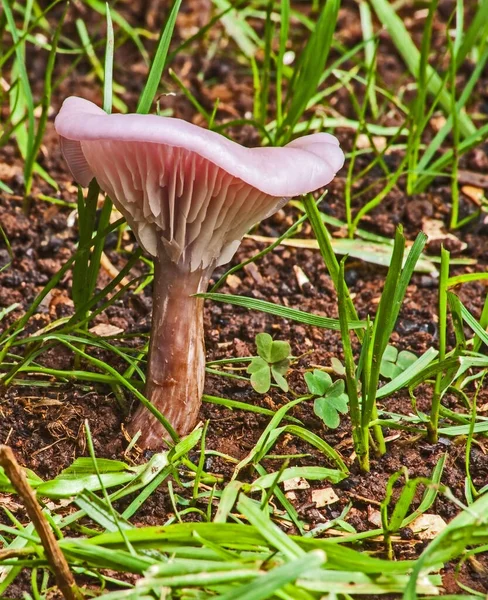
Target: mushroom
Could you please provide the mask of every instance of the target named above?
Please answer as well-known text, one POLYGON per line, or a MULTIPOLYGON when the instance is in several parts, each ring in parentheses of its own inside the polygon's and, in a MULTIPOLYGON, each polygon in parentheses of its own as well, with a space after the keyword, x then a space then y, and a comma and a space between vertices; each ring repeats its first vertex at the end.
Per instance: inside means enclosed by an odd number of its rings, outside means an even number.
MULTIPOLYGON (((292 197, 313 191, 328 184, 343 164, 344 156, 335 137, 325 133, 311 134, 293 141, 284 147, 246 148, 216 133, 175 118, 137 114, 107 114, 93 103, 77 97, 66 99, 54 123, 61 140, 62 151, 74 178, 81 185, 86 187, 94 177, 129 223, 140 245, 154 260, 153 307, 152 326, 147 369, 146 397, 166 418, 179 434, 185 435, 195 426, 203 392, 205 365, 203 330, 203 300, 194 295, 206 290, 210 276, 215 268, 230 261, 249 227, 276 212, 292 197)), ((160 448, 167 433, 157 418, 141 405, 137 409, 129 427, 131 434, 141 431, 139 445, 152 449, 160 448)))

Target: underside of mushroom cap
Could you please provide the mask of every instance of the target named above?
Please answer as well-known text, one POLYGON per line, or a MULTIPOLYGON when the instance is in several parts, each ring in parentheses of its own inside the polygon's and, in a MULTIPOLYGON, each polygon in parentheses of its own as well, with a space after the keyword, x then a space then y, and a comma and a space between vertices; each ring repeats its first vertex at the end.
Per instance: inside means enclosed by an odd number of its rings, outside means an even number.
POLYGON ((171 260, 194 270, 198 268, 211 268, 229 261, 243 236, 251 226, 279 209, 290 197, 313 191, 327 184, 342 166, 344 157, 335 137, 324 133, 309 135, 294 141, 282 148, 245 148, 218 134, 178 119, 153 115, 109 115, 92 103, 72 96, 66 100, 54 124, 61 138, 62 149, 74 178, 85 187, 94 176, 127 219, 143 248, 156 257, 162 244, 171 260))

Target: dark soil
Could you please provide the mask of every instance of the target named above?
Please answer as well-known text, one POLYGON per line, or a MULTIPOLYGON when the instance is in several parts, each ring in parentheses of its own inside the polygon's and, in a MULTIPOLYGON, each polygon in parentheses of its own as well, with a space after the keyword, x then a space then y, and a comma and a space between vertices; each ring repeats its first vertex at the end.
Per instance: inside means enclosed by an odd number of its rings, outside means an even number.
MULTIPOLYGON (((54 477, 77 456, 86 454, 83 422, 89 420, 97 455, 120 460, 128 443, 120 427, 128 420, 109 388, 75 382, 44 387, 30 386, 27 380, 0 389, 0 442, 13 446, 20 461, 44 478, 54 477)), ((312 528, 338 516, 349 501, 353 507, 347 519, 359 532, 375 528, 370 516, 384 497, 387 478, 402 467, 407 467, 410 477, 429 476, 442 453, 448 453, 443 481, 461 501, 464 497, 464 439, 440 439, 436 446, 410 434, 391 431, 387 455, 373 461, 370 475, 360 474, 353 461, 350 428, 346 418, 337 431, 327 430, 314 414, 311 403, 304 402, 291 413, 309 428, 339 450, 351 466, 351 477, 334 487, 340 501, 325 508, 316 508, 309 490, 297 491, 294 504, 301 518, 312 528)), ((13 196, 0 192, 0 222, 12 246, 13 263, 0 273, 0 308, 19 305, 0 322, 2 329, 23 315, 39 292, 74 251, 78 231, 71 209, 37 200, 26 217, 22 210, 22 164, 13 142, 0 149, 1 178, 16 192, 13 196)), ((306 355, 295 364, 289 378, 291 390, 304 393, 303 372, 312 365, 329 366, 331 357, 343 358, 339 334, 224 304, 206 303, 205 314, 207 359, 253 355, 255 334, 265 331, 291 343, 294 356, 306 355)), ((231 285, 220 290, 262 299, 318 314, 337 317, 337 301, 332 283, 318 251, 279 247, 251 268, 238 272, 231 285), (300 289, 293 268, 298 264, 311 282, 300 289)), ((211 111, 216 96, 221 98, 218 121, 244 117, 252 108, 252 79, 230 52, 223 49, 209 58, 204 49, 192 46, 178 55, 172 66, 204 106, 211 111)), ((403 223, 408 238, 413 240, 426 218, 448 221, 451 198, 446 179, 438 179, 423 195, 407 197, 402 182, 361 224, 367 230, 391 237, 397 224, 403 223)), ((437 280, 424 274, 414 274, 390 343, 418 354, 437 344, 437 280)), ((209 419, 207 447, 241 460, 253 447, 270 418, 204 403, 200 419, 209 419)), ((149 330, 151 310, 150 287, 140 295, 129 293, 95 319, 95 323, 107 323, 139 336, 131 342, 138 346, 149 330)), ((374 316, 387 270, 360 261, 348 260, 347 278, 360 317, 374 316)), ((208 375, 204 392, 276 409, 291 399, 276 391, 261 397, 245 382, 208 375)), ((480 271, 488 267, 488 220, 481 218, 455 234, 460 240, 443 239, 454 256, 460 255, 461 241, 468 245, 461 255, 478 260, 470 269, 480 271)), ((43 302, 26 326, 25 335, 31 334, 58 318, 72 314, 70 272, 43 302)), ((76 192, 62 157, 50 117, 40 163, 60 185, 59 198, 74 203, 76 192)), ((123 100, 133 109, 147 69, 129 43, 118 49, 116 77, 128 89, 123 100)), ((65 96, 76 94, 101 103, 101 92, 86 63, 80 63, 58 88, 53 99, 53 117, 65 96)), ((387 37, 383 36, 379 54, 379 74, 390 88, 409 80, 387 37)), ((140 525, 161 524, 173 510, 165 487, 154 493, 134 518, 140 525)), ((310 454, 290 464, 328 465, 326 458, 302 441, 286 435, 275 447, 274 454, 310 454)), ((203 1, 189 3, 191 9, 179 16, 175 44, 187 38, 192 27, 199 27, 208 20, 209 6, 203 1)), ((464 563, 458 580, 481 592, 488 592, 488 558, 464 563)), ((362 39, 356 11, 347 5, 341 12, 338 38, 350 47, 362 39)), ((473 447, 471 460, 473 481, 479 488, 488 482, 487 441, 480 437, 473 447)), ((322 210, 336 217, 344 217, 343 192, 346 172, 344 168, 332 184, 322 210)), ((469 310, 478 318, 488 289, 475 282, 456 290, 469 310)), ((289 207, 260 225, 257 234, 279 236, 292 222, 295 210, 289 207)), ((127 7, 124 14, 132 23, 158 28, 162 17, 158 1, 146 12, 127 7)), ((72 369, 74 356, 57 346, 39 357, 39 362, 52 369, 72 369)), ((179 92, 176 97, 162 96, 162 104, 173 108, 176 116, 201 123, 191 104, 179 92)), ((416 558, 426 544, 407 533, 394 545, 396 558, 416 558)), ((488 158, 482 146, 462 158, 462 169, 477 174, 486 174, 488 158)), ((406 414, 412 411, 408 394, 400 393, 380 404, 380 408, 406 414)), ((471 101, 473 112, 488 113, 488 73, 471 101)), ((459 510, 440 494, 431 510, 449 522, 459 510)), ((207 459, 206 470, 230 478, 234 464, 213 456, 207 459)), ((41 90, 44 61, 32 54, 30 74, 36 94, 41 90)), ((105 251, 115 268, 123 267, 128 254, 115 252, 116 237, 108 236, 105 251)), ((345 117, 355 118, 346 90, 337 93, 332 104, 345 117)), ((243 242, 232 264, 237 264, 263 247, 249 238, 243 242)), ((253 146, 259 140, 253 128, 245 127, 232 132, 239 141, 253 146)), ((443 576, 445 593, 460 593, 451 564, 443 576)), ((418 409, 428 411, 432 390, 425 385, 417 390, 418 409)), ((92 15, 75 1, 68 14, 67 35, 77 15, 92 15)), ((447 18, 440 9, 435 31, 441 48, 447 18)), ((346 151, 352 147, 353 132, 345 129, 335 131, 346 151)), ((361 181, 359 189, 366 189, 382 175, 378 168, 361 181)), ((36 178, 33 194, 55 195, 44 182, 36 178)), ((410 12, 405 18, 410 29, 421 36, 421 25, 410 12)), ((478 405, 488 414, 488 388, 479 393, 478 405)), ((464 410, 454 395, 443 400, 451 410, 464 410)), ((8 249, 0 244, 0 267, 9 263, 8 249)), ((381 556, 384 548, 380 540, 367 545, 381 556)), ((101 289, 112 277, 102 270, 99 283, 101 289)), ((440 242, 432 242, 427 251, 438 256, 440 242)), ((19 585, 11 588, 9 598, 21 598, 19 585)), ((129 253, 136 245, 131 236, 123 242, 129 253)), ((117 358, 106 353, 102 358, 117 368, 117 358)), ((275 471, 281 462, 269 460, 263 465, 275 471)), ((462 198, 464 213, 473 210, 466 198, 462 198)), ((299 237, 311 236, 310 226, 305 226, 299 237)), ((96 21, 86 23, 94 32, 100 27, 96 21)), ((69 64, 64 57, 59 64, 59 73, 69 64)), ((385 158, 394 165, 399 157, 391 154, 385 158)), ((395 124, 394 112, 382 124, 395 124)), ((358 160, 358 170, 368 164, 366 158, 358 160)), ((143 460, 148 456, 131 455, 128 459, 143 460)), ((221 268, 214 276, 215 282, 225 270, 221 268)), ((330 486, 312 483, 312 488, 330 486)), ((465 273, 465 267, 452 270, 465 273)))

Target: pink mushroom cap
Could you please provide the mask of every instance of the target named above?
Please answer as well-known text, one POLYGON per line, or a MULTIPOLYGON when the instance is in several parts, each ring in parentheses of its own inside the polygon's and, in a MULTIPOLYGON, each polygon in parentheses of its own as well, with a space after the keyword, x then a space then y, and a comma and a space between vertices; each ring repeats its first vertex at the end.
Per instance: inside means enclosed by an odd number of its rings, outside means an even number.
POLYGON ((343 165, 344 155, 336 138, 328 133, 311 134, 295 140, 283 147, 246 148, 215 132, 210 131, 176 118, 136 114, 107 114, 93 103, 78 97, 66 99, 54 123, 61 140, 63 153, 73 176, 79 184, 86 187, 93 177, 126 217, 143 248, 155 257, 162 245, 172 261, 185 264, 191 269, 214 267, 229 261, 243 236, 252 225, 274 213, 291 197, 314 191, 328 184, 343 165))

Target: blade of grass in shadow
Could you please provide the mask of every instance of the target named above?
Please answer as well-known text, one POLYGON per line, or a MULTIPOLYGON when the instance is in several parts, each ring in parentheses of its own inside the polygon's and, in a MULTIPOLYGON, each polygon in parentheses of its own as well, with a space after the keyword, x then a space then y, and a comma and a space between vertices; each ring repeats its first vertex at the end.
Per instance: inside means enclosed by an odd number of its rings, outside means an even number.
MULTIPOLYGON (((316 203, 311 195, 307 195, 302 202, 313 229, 325 264, 332 280, 337 294, 339 288, 339 279, 340 267, 331 244, 330 235, 326 228, 316 203)), ((345 288, 344 295, 345 305, 347 313, 347 319, 349 323, 358 321, 357 313, 353 303, 350 297, 349 290, 345 288)), ((358 329, 358 339, 362 339, 362 331, 358 329)))
MULTIPOLYGON (((439 355, 438 359, 439 363, 445 359, 446 355, 447 333, 447 300, 449 273, 449 265, 450 253, 441 246, 441 267, 439 283, 438 305, 439 317, 439 323, 438 327, 439 335, 439 355)), ((436 444, 438 437, 438 431, 440 404, 443 391, 445 391, 445 386, 443 386, 443 373, 439 372, 436 377, 429 422, 427 426, 430 441, 436 444)))
MULTIPOLYGON (((373 326, 370 344, 364 361, 362 377, 363 385, 362 425, 363 429, 362 440, 367 445, 369 440, 368 432, 371 420, 376 418, 376 399, 382 358, 395 325, 406 291, 417 261, 421 254, 427 240, 426 234, 419 234, 412 247, 402 268, 405 244, 405 239, 400 226, 396 233, 391 263, 388 272, 373 326)), ((369 470, 369 454, 368 445, 362 465, 363 470, 369 470)), ((381 455, 385 452, 384 441, 379 437, 378 442, 378 450, 381 455)))
POLYGON ((25 66, 25 50, 24 45, 19 42, 19 37, 17 29, 9 0, 1 0, 3 5, 4 13, 15 48, 16 60, 19 76, 27 107, 28 135, 28 147, 32 146, 34 138, 35 125, 34 118, 34 103, 30 84, 25 66))
POLYGON ((107 36, 104 67, 104 76, 103 80, 104 84, 103 99, 103 110, 109 115, 112 111, 113 87, 113 73, 114 51, 114 35, 113 26, 109 4, 106 2, 106 14, 107 36))
POLYGON ((474 17, 470 21, 469 27, 464 36, 461 43, 457 49, 456 56, 456 63, 458 69, 471 51, 478 37, 482 40, 482 44, 486 45, 488 38, 488 0, 481 0, 474 17))
POLYGON ((309 99, 315 94, 329 54, 336 25, 340 4, 340 0, 328 0, 323 6, 314 28, 308 39, 307 43, 299 58, 291 80, 289 83, 287 96, 285 102, 284 118, 281 127, 276 130, 276 143, 283 146, 290 140, 294 127, 302 116, 307 106, 309 99))
MULTIPOLYGON (((132 27, 126 19, 117 11, 112 8, 112 19, 120 28, 133 42, 140 52, 145 62, 148 63, 148 55, 140 39, 139 31, 132 27)), ((101 15, 106 16, 106 3, 99 0, 85 0, 86 4, 101 15)))
MULTIPOLYGON (((453 116, 450 114, 447 118, 446 122, 430 142, 415 167, 415 179, 422 175, 429 168, 429 164, 441 147, 452 128, 453 122, 453 116)), ((472 96, 475 87, 478 82, 488 58, 488 50, 487 48, 480 58, 462 91, 462 92, 456 104, 456 112, 459 113, 463 110, 467 102, 472 96)), ((424 188, 419 182, 412 191, 420 190, 424 188)), ((458 154, 460 149, 458 145, 458 154)))
MULTIPOLYGON (((434 178, 439 176, 450 177, 448 173, 442 171, 450 164, 454 158, 454 153, 453 149, 449 149, 430 165, 429 169, 418 180, 416 188, 416 193, 420 193, 424 191, 429 184, 434 180, 434 178)), ((461 141, 457 149, 457 154, 458 156, 467 152, 484 141, 484 140, 488 135, 488 124, 486 124, 481 127, 472 135, 461 141)))
POLYGON ((408 114, 410 123, 409 132, 409 138, 407 146, 408 162, 407 185, 408 193, 413 193, 414 186, 417 176, 416 170, 418 163, 418 159, 423 133, 439 100, 438 94, 434 99, 429 110, 426 109, 426 104, 428 92, 427 87, 427 69, 429 65, 429 57, 434 19, 437 6, 439 0, 435 0, 430 3, 426 20, 424 25, 421 44, 419 60, 417 92, 412 109, 408 114))
POLYGON ((289 35, 290 15, 290 0, 281 0, 280 13, 279 49, 276 58, 276 123, 278 131, 281 127, 283 119, 283 77, 284 57, 286 50, 289 35))
MULTIPOLYGON (((120 85, 116 84, 112 82, 112 72, 107 73, 100 61, 96 53, 88 32, 85 22, 81 19, 76 19, 76 25, 77 31, 81 41, 83 50, 92 67, 95 74, 104 87, 107 80, 107 76, 110 76, 110 88, 119 93, 123 92, 124 88, 120 85)), ((128 111, 128 106, 118 97, 114 95, 113 100, 113 106, 123 113, 128 111)), ((109 51, 109 28, 107 19, 107 44, 105 58, 105 68, 107 65, 107 53, 113 52, 113 46, 109 51)), ((111 112, 112 104, 111 98, 110 110, 106 112, 111 112)), ((105 94, 104 96, 104 111, 105 109, 105 94)))
MULTIPOLYGON (((24 170, 25 186, 25 198, 29 196, 32 188, 34 165, 38 155, 44 135, 47 123, 48 115, 51 103, 53 73, 56 59, 56 54, 63 24, 67 13, 68 5, 66 5, 58 23, 51 41, 51 48, 48 57, 45 73, 41 106, 41 114, 39 120, 35 137, 32 144, 28 149, 28 153, 25 160, 24 170)), ((26 199, 23 207, 28 208, 26 199)))
POLYGON ((358 393, 358 381, 356 375, 356 369, 349 330, 346 306, 346 292, 347 288, 344 276, 344 272, 345 262, 347 257, 343 257, 340 264, 338 298, 338 306, 340 323, 341 339, 343 347, 345 366, 346 388, 349 399, 349 408, 352 430, 354 449, 361 462, 367 450, 367 445, 363 438, 364 431, 361 426, 361 406, 358 393))
MULTIPOLYGON (((397 49, 403 58, 409 70, 414 77, 418 79, 420 60, 420 54, 403 22, 396 12, 392 4, 387 0, 370 0, 379 20, 388 31, 397 49)), ((439 95, 439 102, 448 116, 451 112, 451 97, 447 90, 443 88, 442 79, 434 69, 430 65, 427 69, 428 79, 426 83, 429 91, 433 96, 439 95)), ((476 132, 476 128, 470 118, 466 113, 460 113, 459 118, 459 125, 461 135, 466 138, 472 135, 476 132)))
POLYGON ((364 52, 367 71, 372 73, 371 78, 371 84, 368 91, 369 99, 369 105, 371 109, 372 116, 374 120, 378 120, 378 105, 376 97, 375 88, 376 56, 376 45, 373 27, 371 9, 369 5, 365 0, 360 0, 359 7, 362 34, 364 43, 364 52))
POLYGON ((178 13, 182 0, 175 0, 171 12, 161 33, 158 45, 145 86, 138 103, 137 108, 137 113, 144 114, 149 113, 158 89, 166 62, 167 55, 178 13))

